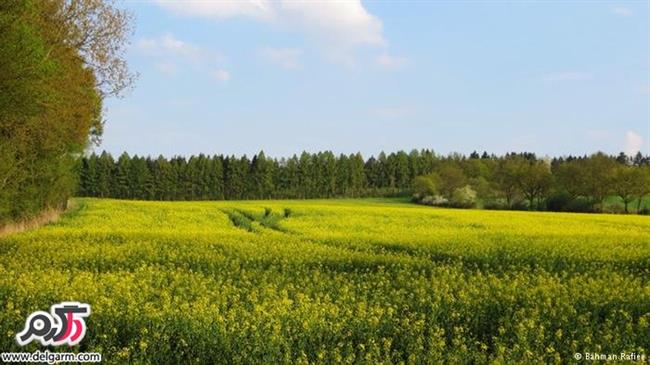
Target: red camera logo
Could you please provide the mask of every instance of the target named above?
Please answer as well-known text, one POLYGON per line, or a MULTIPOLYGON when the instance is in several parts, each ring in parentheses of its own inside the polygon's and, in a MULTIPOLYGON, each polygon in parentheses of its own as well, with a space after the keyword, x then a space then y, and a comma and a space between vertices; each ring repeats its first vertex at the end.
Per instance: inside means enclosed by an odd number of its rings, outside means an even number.
POLYGON ((23 346, 35 340, 39 340, 43 346, 58 346, 66 344, 70 346, 76 345, 84 338, 86 331, 86 324, 84 318, 90 315, 90 304, 75 302, 63 302, 51 306, 50 313, 42 311, 33 312, 26 320, 24 330, 16 336, 17 344, 23 346))

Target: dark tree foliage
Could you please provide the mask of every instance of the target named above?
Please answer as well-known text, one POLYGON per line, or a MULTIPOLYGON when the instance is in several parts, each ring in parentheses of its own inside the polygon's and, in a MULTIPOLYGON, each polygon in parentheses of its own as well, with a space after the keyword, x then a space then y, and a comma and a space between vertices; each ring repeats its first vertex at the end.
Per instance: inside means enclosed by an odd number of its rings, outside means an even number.
MULTIPOLYGON (((561 157, 550 160, 538 159, 533 153, 509 153, 501 157, 485 154, 485 159, 474 153, 468 158, 458 154, 440 156, 429 150, 381 154, 364 160, 360 153, 336 156, 330 151, 315 153, 304 152, 289 158, 273 159, 260 152, 251 158, 219 155, 164 158, 160 156, 155 159, 123 154, 115 161, 107 152, 83 157, 80 166, 78 195, 83 196, 151 200, 216 200, 353 197, 408 195, 414 193, 420 198, 434 194, 450 201, 467 201, 475 196, 491 207, 562 210, 600 210, 606 196, 619 196, 627 212, 631 203, 636 202, 636 211, 641 209, 639 197, 650 194, 650 167, 646 162, 635 166, 633 158, 626 158, 627 164, 616 163, 620 158, 598 153, 588 157, 561 157), (575 205, 582 201, 587 208, 575 205)), ((640 156, 636 160, 647 161, 646 157, 640 156)))
MULTIPOLYGON (((125 199, 156 200, 224 200, 286 198, 309 198, 352 197, 394 194, 396 191, 385 189, 389 185, 381 174, 369 185, 368 180, 369 167, 360 154, 342 155, 338 158, 330 151, 313 154, 303 152, 300 157, 294 156, 288 159, 270 159, 262 151, 250 159, 246 156, 192 156, 188 159, 181 157, 166 158, 162 156, 156 158, 133 156, 123 153, 116 161, 106 152, 83 157, 79 165, 79 180, 78 195, 90 197, 109 197, 125 199)), ((411 182, 405 177, 399 191, 407 191, 411 182)))

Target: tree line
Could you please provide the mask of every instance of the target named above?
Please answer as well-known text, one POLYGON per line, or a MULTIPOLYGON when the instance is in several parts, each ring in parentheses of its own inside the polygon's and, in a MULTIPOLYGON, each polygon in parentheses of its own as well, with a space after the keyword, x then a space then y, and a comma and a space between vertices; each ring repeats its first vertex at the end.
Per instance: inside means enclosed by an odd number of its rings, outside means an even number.
POLYGON ((129 33, 130 15, 114 7, 110 1, 98 0, 4 0, 0 2, 0 223, 32 216, 47 208, 62 208, 76 188, 76 174, 74 169, 80 156, 92 141, 97 141, 103 132, 102 103, 105 97, 117 95, 130 85, 133 79, 122 57, 123 46, 129 33))
POLYGON ((640 198, 650 194, 650 157, 639 153, 632 158, 623 154, 613 156, 597 153, 590 156, 573 156, 544 159, 530 153, 510 153, 503 156, 473 153, 468 156, 459 154, 439 155, 430 150, 414 150, 409 153, 401 151, 388 154, 384 153, 364 159, 360 153, 336 155, 329 151, 314 153, 307 152, 287 158, 269 158, 262 151, 250 158, 246 156, 200 155, 187 158, 178 156, 172 158, 131 156, 125 152, 116 159, 106 152, 84 156, 78 164, 79 196, 147 200, 217 200, 356 197, 411 195, 418 202, 426 204, 472 207, 478 204, 482 207, 498 209, 533 209, 567 211, 602 211, 606 198, 618 196, 625 212, 631 211, 631 203, 636 202, 635 211, 643 209, 640 198))
POLYGON ((479 204, 484 208, 493 209, 514 209, 589 212, 605 211, 616 212, 620 211, 627 213, 631 211, 631 203, 636 203, 633 208, 636 212, 647 213, 648 207, 643 206, 643 199, 650 194, 650 157, 637 153, 633 158, 621 153, 617 156, 609 156, 601 152, 586 156, 576 157, 572 156, 549 159, 539 159, 532 153, 511 153, 499 158, 481 159, 471 158, 458 160, 454 163, 443 163, 439 169, 417 177, 413 185, 413 196, 416 201, 424 204, 460 207, 473 207, 479 204))

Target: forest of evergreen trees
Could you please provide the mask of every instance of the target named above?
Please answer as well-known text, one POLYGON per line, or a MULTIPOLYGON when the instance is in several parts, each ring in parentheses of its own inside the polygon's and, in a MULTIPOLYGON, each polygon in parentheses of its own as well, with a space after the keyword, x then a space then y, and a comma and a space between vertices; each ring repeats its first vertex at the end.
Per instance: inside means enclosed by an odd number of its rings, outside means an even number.
MULTIPOLYGON (((602 209, 605 199, 610 196, 617 196, 627 212, 629 204, 650 193, 650 157, 639 154, 631 158, 622 153, 618 156, 609 156, 599 153, 589 156, 540 159, 532 153, 510 154, 503 156, 473 153, 468 156, 457 154, 442 156, 428 150, 414 151, 407 153, 402 151, 364 159, 360 153, 336 156, 332 152, 306 153, 288 158, 268 158, 262 151, 251 158, 244 156, 201 155, 188 157, 158 158, 131 156, 124 152, 117 160, 107 152, 83 157, 79 165, 79 196, 147 200, 217 200, 350 197, 413 195, 416 200, 426 203, 439 199, 443 205, 472 206, 479 200, 484 207, 508 209, 542 209, 576 211, 589 211, 602 209)), ((642 210, 639 203, 633 210, 642 210)))

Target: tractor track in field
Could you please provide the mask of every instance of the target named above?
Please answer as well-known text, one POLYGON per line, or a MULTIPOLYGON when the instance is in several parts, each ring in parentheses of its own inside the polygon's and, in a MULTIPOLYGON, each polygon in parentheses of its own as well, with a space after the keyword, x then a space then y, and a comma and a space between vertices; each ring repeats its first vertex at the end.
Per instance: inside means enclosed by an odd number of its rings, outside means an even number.
POLYGON ((259 232, 259 228, 268 229, 277 232, 287 234, 294 234, 296 233, 280 225, 280 222, 288 217, 286 210, 284 215, 274 213, 269 209, 261 214, 256 214, 242 209, 232 208, 222 208, 221 211, 226 214, 233 225, 237 228, 250 232, 259 232))

